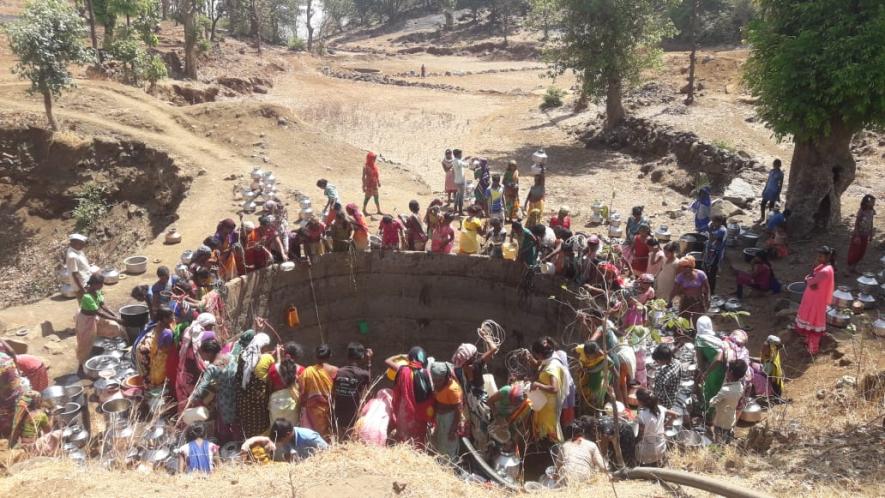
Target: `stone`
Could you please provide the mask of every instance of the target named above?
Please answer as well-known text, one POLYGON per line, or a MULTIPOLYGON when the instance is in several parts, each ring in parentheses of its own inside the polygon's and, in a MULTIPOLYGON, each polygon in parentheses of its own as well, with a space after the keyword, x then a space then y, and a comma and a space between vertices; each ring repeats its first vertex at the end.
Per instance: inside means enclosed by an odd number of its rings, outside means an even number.
POLYGON ((727 218, 730 218, 734 216, 745 214, 743 210, 730 201, 723 199, 716 199, 713 203, 711 209, 712 216, 723 215, 727 218))
POLYGON ((854 363, 849 359, 844 357, 836 361, 839 367, 846 367, 851 365, 854 363))
POLYGON ((28 344, 18 339, 8 338, 4 338, 5 342, 11 347, 16 354, 26 354, 28 351, 28 344))
POLYGON ((856 386, 857 382, 856 378, 849 375, 845 375, 838 380, 836 384, 836 388, 852 387, 856 386))
POLYGON ((43 347, 46 351, 52 355, 60 355, 64 353, 66 348, 61 343, 51 342, 46 342, 43 347))
POLYGON ((722 196, 722 198, 741 206, 745 205, 757 196, 756 188, 741 178, 734 178, 726 188, 722 196))

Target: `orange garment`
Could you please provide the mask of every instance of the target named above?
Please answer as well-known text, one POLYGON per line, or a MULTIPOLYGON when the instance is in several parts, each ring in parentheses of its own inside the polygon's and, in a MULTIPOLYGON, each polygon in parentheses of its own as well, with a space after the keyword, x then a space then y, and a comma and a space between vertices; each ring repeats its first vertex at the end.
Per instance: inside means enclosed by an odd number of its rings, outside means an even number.
POLYGON ((301 426, 312 429, 321 434, 324 439, 329 440, 332 433, 331 420, 331 396, 333 388, 333 379, 321 364, 306 367, 301 376, 302 397, 301 426))
POLYGON ((436 402, 445 405, 460 405, 463 399, 463 392, 461 387, 456 381, 450 380, 447 385, 438 391, 436 391, 434 395, 436 402))

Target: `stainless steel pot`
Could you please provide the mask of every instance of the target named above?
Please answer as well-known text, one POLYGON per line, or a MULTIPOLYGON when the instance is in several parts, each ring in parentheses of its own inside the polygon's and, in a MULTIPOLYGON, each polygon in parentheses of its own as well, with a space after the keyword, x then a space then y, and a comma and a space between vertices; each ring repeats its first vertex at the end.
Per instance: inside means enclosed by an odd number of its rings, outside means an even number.
POLYGON ((59 413, 58 416, 62 423, 66 426, 80 422, 80 416, 82 405, 75 403, 69 402, 64 404, 59 413))
POLYGON ((72 425, 63 431, 63 437, 65 442, 73 445, 77 448, 83 448, 88 442, 90 438, 89 432, 79 425, 72 425))
POLYGON ((65 395, 65 390, 64 386, 54 385, 43 390, 41 393, 42 400, 44 404, 51 408, 62 406, 68 401, 65 395))
POLYGON ((879 318, 872 324, 874 334, 879 337, 885 338, 885 319, 879 318))
POLYGON ((144 273, 147 269, 148 259, 146 256, 132 256, 125 259, 124 258, 125 272, 131 275, 136 275, 144 273))
POLYGON ((86 399, 85 390, 83 386, 75 384, 76 385, 64 386, 64 395, 66 401, 80 404, 82 406, 86 406, 86 399))
POLYGON ((876 308, 877 304, 877 300, 873 295, 862 292, 857 296, 857 300, 863 304, 864 309, 872 309, 876 308))
POLYGON ((87 360, 84 364, 83 369, 86 376, 94 380, 99 378, 99 372, 106 369, 115 368, 119 365, 119 359, 106 355, 98 355, 100 356, 95 356, 87 360))
POLYGON ((803 280, 800 282, 794 282, 787 285, 787 289, 790 300, 800 304, 806 285, 806 284, 803 280))
POLYGON ((868 272, 858 277, 857 282, 860 290, 865 293, 870 294, 877 292, 879 283, 876 279, 875 274, 868 272))
POLYGON ((740 416, 740 420, 744 422, 752 423, 756 423, 760 422, 763 418, 764 413, 761 406, 757 403, 755 401, 751 401, 745 406, 741 412, 740 416))
POLYGON ((848 326, 851 322, 851 314, 849 310, 839 309, 830 306, 826 315, 828 324, 835 327, 844 328, 848 326))
POLYGON ((104 269, 100 272, 104 279, 104 284, 111 285, 115 284, 119 282, 119 271, 114 268, 109 267, 104 269))
POLYGON ((849 288, 845 286, 839 286, 834 292, 832 297, 833 299, 833 306, 837 308, 850 308, 854 300, 854 298, 849 288))
POLYGON ((743 247, 755 247, 759 240, 760 236, 759 234, 749 231, 744 230, 739 236, 738 239, 743 247))
POLYGON ((731 312, 740 311, 743 307, 743 306, 740 300, 736 298, 729 298, 725 303, 724 308, 726 311, 731 312))

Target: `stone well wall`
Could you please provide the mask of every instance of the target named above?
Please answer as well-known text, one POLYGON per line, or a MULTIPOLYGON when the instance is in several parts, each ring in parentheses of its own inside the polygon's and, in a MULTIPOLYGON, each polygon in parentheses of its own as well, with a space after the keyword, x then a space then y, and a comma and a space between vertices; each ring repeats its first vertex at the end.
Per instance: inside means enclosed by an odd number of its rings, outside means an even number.
POLYGON ((544 335, 558 336, 565 325, 574 319, 573 312, 549 297, 563 298, 562 280, 554 277, 533 275, 527 287, 523 278, 522 266, 513 262, 477 256, 462 256, 409 252, 349 253, 328 254, 313 265, 299 264, 292 272, 282 272, 275 266, 228 283, 228 311, 234 322, 234 331, 247 328, 256 314, 269 319, 285 340, 294 340, 304 345, 309 356, 318 344, 326 342, 333 347, 333 362, 344 363, 346 343, 358 340, 376 351, 375 366, 380 367, 384 357, 406 351, 414 345, 422 345, 431 355, 448 359, 460 342, 478 342, 476 329, 484 319, 493 319, 508 331, 503 350, 529 346, 537 338, 544 335), (293 330, 286 325, 286 313, 292 304, 297 307, 302 324, 293 330), (364 334, 360 330, 360 321, 364 321, 368 329, 364 334))

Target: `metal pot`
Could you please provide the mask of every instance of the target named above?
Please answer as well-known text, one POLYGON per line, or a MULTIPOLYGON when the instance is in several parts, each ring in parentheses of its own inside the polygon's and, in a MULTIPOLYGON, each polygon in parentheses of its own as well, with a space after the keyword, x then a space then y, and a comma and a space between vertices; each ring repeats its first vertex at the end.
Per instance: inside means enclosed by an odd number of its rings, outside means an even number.
POLYGON ((851 322, 851 315, 850 311, 843 309, 838 309, 831 306, 829 307, 826 315, 828 324, 835 327, 842 328, 846 328, 851 322))
POLYGON ((147 269, 148 259, 146 256, 132 256, 127 258, 123 261, 125 268, 126 273, 132 275, 136 275, 144 273, 147 269))
POLYGON ((68 402, 64 404, 61 410, 58 414, 59 418, 65 426, 80 422, 80 413, 83 406, 77 403, 68 402))
POLYGON ((837 308, 850 308, 854 299, 854 298, 849 288, 845 286, 839 286, 834 292, 832 297, 833 301, 833 305, 837 308))
POLYGON ((858 277, 857 281, 860 291, 865 293, 870 294, 877 292, 879 283, 876 279, 875 274, 868 272, 858 277))
POLYGON ((192 250, 185 250, 181 255, 180 260, 182 264, 189 265, 192 259, 194 254, 192 250))
POLYGON ((864 309, 872 309, 876 308, 877 304, 877 300, 873 295, 862 292, 857 295, 857 300, 864 304, 863 305, 864 309))
POLYGON ((751 401, 745 406, 741 412, 740 416, 740 420, 744 422, 753 423, 757 423, 761 421, 763 417, 764 413, 761 406, 754 401, 751 401))
POLYGON ((731 312, 740 311, 743 307, 743 306, 740 300, 736 298, 729 298, 725 303, 724 308, 726 311, 731 312))
POLYGON ((91 358, 86 361, 83 366, 83 370, 87 377, 94 380, 99 378, 99 372, 105 369, 112 368, 116 368, 119 364, 119 359, 106 355, 99 355, 91 358))
POLYGON ((111 267, 102 269, 101 274, 104 279, 104 284, 111 285, 115 284, 119 282, 119 271, 111 267))
POLYGON ((759 234, 749 231, 744 231, 740 234, 738 238, 742 246, 747 248, 751 247, 755 247, 759 240, 760 236, 759 234))
POLYGON ((758 255, 763 252, 763 249, 753 247, 743 248, 742 254, 743 252, 743 258, 745 262, 749 263, 758 255))
POLYGON ((83 386, 74 384, 76 385, 64 386, 64 394, 66 401, 80 404, 82 406, 86 406, 86 399, 85 390, 83 386))
POLYGON ((885 338, 885 319, 879 318, 872 324, 874 334, 879 337, 885 338))
POLYGON ((803 281, 798 282, 794 282, 787 285, 787 289, 790 300, 791 300, 797 303, 801 302, 802 296, 806 287, 806 283, 803 281))
POLYGON ((722 297, 718 295, 713 295, 710 300, 710 305, 711 307, 720 308, 724 306, 726 302, 725 298, 722 297))
POLYGON ((703 252, 701 251, 691 251, 686 254, 686 256, 692 256, 695 260, 698 268, 700 268, 703 263, 703 252))
POLYGON ((686 233, 680 237, 679 242, 680 254, 686 254, 690 252, 696 252, 703 251, 707 240, 707 236, 700 233, 686 233))
POLYGON ((119 309, 119 313, 121 317, 124 326, 129 327, 137 327, 141 328, 145 326, 149 319, 149 309, 146 305, 138 304, 129 304, 119 309))
POLYGON ((167 448, 160 448, 146 452, 144 460, 152 464, 160 464, 166 461, 171 455, 171 451, 167 448))
POLYGON ((65 442, 73 445, 77 448, 83 448, 88 442, 90 438, 89 432, 79 425, 72 425, 63 431, 63 437, 65 442))
POLYGON ((101 404, 101 409, 102 411, 108 419, 124 420, 128 421, 130 411, 132 404, 130 400, 123 398, 112 399, 101 404))
POLYGON ((62 406, 68 401, 65 395, 64 386, 54 385, 49 387, 48 387, 41 392, 41 396, 44 404, 51 408, 62 406))

